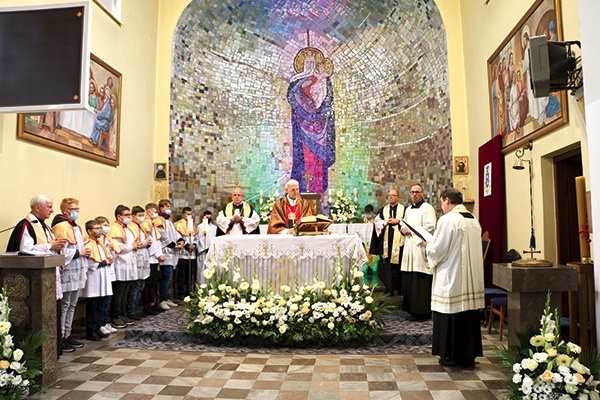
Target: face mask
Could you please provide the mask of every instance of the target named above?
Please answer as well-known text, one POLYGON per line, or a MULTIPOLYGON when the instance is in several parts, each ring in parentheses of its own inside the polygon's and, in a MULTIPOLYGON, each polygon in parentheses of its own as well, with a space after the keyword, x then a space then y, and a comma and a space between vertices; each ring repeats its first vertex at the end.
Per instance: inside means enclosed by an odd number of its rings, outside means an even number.
POLYGON ((69 215, 69 220, 74 221, 78 218, 78 212, 70 212, 69 215))
POLYGON ((109 233, 110 229, 108 226, 102 226, 102 234, 106 235, 107 234, 109 233))
POLYGON ((123 219, 123 224, 126 225, 130 224, 131 222, 131 218, 127 217, 123 219))
POLYGON ((145 219, 145 217, 138 217, 137 220, 139 224, 143 223, 145 219))
POLYGON ((92 234, 93 237, 97 239, 101 237, 102 236, 102 232, 93 231, 92 234))
POLYGON ((165 209, 164 213, 169 216, 171 215, 171 209, 165 209))
POLYGON ((158 218, 159 216, 159 214, 158 213, 154 213, 151 218, 153 219, 151 220, 154 220, 158 218))

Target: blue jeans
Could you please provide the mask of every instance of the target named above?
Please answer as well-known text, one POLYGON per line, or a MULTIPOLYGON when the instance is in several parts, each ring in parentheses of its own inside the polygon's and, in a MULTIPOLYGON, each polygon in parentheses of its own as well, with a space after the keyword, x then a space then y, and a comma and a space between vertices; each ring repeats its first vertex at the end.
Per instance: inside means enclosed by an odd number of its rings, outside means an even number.
POLYGON ((128 296, 127 305, 127 315, 132 315, 138 313, 138 307, 140 300, 141 294, 144 288, 145 284, 145 279, 137 279, 139 280, 132 281, 128 296))
POLYGON ((168 300, 169 296, 169 285, 172 279, 173 275, 173 265, 162 265, 160 266, 162 277, 160 284, 160 289, 159 300, 160 302, 168 300))

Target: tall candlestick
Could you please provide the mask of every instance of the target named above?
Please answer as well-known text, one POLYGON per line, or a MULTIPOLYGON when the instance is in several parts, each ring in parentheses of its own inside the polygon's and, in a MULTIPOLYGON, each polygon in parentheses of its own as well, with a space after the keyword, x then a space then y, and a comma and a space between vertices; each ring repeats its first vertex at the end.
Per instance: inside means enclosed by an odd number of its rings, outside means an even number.
POLYGON ((591 256, 590 249, 590 245, 588 240, 589 236, 588 219, 587 212, 586 189, 585 179, 583 176, 575 177, 578 221, 579 231, 579 239, 581 259, 582 263, 591 263, 590 256, 591 256))
POLYGON ((207 236, 208 230, 208 219, 209 218, 205 217, 202 222, 203 231, 203 235, 206 236, 207 236))
POLYGON ((358 189, 355 187, 353 190, 354 198, 354 202, 357 203, 358 203, 358 189))
POLYGON ((261 190, 260 193, 259 203, 262 207, 263 201, 263 190, 261 190))

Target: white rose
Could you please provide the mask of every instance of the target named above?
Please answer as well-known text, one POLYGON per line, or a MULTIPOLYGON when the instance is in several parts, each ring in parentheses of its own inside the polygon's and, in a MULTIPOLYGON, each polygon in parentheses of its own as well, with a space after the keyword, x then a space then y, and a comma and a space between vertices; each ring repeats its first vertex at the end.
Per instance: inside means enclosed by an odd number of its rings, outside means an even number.
POLYGON ((520 363, 522 364, 523 368, 533 371, 538 368, 538 364, 535 360, 527 358, 520 363))
POLYGON ((213 270, 211 269, 205 269, 203 272, 204 277, 209 280, 210 279, 212 278, 213 274, 213 270))
POLYGON ((328 325, 327 325, 330 330, 333 330, 335 326, 336 325, 332 322, 329 322, 328 325))
POLYGON ((364 299, 367 304, 371 304, 373 302, 373 298, 370 296, 366 296, 368 297, 364 297, 366 298, 364 299))
POLYGON ((20 349, 16 349, 13 353, 13 359, 18 362, 21 360, 23 355, 24 355, 23 351, 20 349))
POLYGON ((515 383, 520 383, 522 380, 522 375, 520 374, 514 374, 512 380, 515 383))
POLYGON ((541 353, 536 353, 532 355, 533 360, 537 362, 538 363, 542 363, 547 361, 548 355, 548 354, 544 352, 539 352, 541 353))

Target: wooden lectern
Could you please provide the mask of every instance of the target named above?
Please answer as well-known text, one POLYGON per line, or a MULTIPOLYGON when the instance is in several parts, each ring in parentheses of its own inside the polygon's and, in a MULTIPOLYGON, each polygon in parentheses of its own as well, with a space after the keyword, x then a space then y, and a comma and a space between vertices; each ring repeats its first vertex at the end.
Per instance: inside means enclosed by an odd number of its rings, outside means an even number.
POLYGON ((46 337, 46 341, 42 347, 43 374, 41 378, 42 386, 47 387, 57 380, 57 340, 56 295, 56 267, 64 264, 64 255, 32 256, 26 256, 10 253, 0 255, 0 284, 6 288, 11 310, 10 319, 12 324, 17 325, 25 321, 35 329, 43 331, 46 337))
POLYGON ((575 268, 560 265, 553 267, 518 267, 503 263, 493 263, 493 283, 498 286, 508 291, 508 318, 509 324, 508 345, 520 345, 517 333, 525 334, 530 327, 537 331, 540 327, 540 319, 543 314, 545 302, 548 290, 552 291, 551 309, 558 308, 560 292, 567 291, 577 291, 577 272, 575 268))

